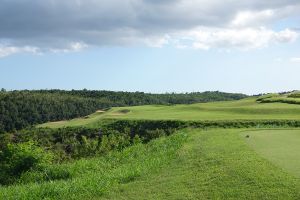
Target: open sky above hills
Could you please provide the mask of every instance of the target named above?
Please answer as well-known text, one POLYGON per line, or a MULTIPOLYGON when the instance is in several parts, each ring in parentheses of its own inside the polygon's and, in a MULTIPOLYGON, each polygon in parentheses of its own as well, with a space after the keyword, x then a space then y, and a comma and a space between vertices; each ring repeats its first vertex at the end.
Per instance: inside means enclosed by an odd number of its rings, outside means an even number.
POLYGON ((179 0, 172 1, 142 0, 80 0, 72 1, 46 0, 38 2, 31 0, 0 0, 0 87, 8 89, 38 89, 42 88, 81 89, 81 88, 154 92, 183 92, 213 90, 220 90, 230 92, 241 92, 250 94, 291 90, 298 89, 300 68, 300 43, 299 39, 300 17, 300 2, 296 0, 280 0, 270 1, 248 0, 243 1, 233 0, 218 1, 193 0, 189 1, 179 0))

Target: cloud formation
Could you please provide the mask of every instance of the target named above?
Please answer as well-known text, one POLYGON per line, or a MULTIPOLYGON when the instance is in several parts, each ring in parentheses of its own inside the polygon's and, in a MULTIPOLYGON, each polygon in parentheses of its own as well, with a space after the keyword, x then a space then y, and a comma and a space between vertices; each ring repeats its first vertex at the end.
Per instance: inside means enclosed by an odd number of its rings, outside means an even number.
POLYGON ((300 57, 294 57, 290 58, 290 61, 294 63, 300 63, 300 57))
POLYGON ((204 49, 215 48, 239 48, 244 49, 265 47, 273 43, 293 42, 296 38, 299 32, 288 28, 278 31, 272 30, 272 24, 282 19, 299 15, 300 9, 300 0, 274 0, 270 1, 252 0, 209 0, 115 0, 45 0, 41 1, 35 0, 0 0, 0 56, 21 52, 28 52, 32 53, 40 51, 64 52, 77 51, 92 46, 105 46, 146 45, 154 47, 160 47, 166 45, 173 45, 177 47, 187 47, 204 49))

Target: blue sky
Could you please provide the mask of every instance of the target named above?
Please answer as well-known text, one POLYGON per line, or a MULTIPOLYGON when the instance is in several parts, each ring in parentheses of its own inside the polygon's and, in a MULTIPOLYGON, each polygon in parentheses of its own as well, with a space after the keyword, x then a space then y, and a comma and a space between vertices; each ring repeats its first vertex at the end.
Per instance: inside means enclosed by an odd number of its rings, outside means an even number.
POLYGON ((219 8, 226 5, 214 0, 215 4, 207 4, 201 0, 192 0, 193 4, 183 4, 180 0, 163 2, 130 0, 122 1, 124 9, 113 16, 110 11, 115 12, 122 9, 105 1, 88 0, 79 2, 76 6, 58 1, 51 1, 53 7, 49 9, 50 4, 40 3, 39 7, 32 1, 28 0, 25 7, 16 1, 2 1, 4 6, 6 19, 0 18, 0 24, 4 24, 0 29, 0 88, 13 89, 84 89, 156 92, 185 92, 214 90, 252 94, 300 89, 300 40, 298 36, 300 24, 300 4, 296 1, 283 1, 277 0, 272 3, 262 4, 255 0, 248 4, 241 4, 237 1, 233 1, 228 13, 219 8), (88 16, 84 13, 88 10, 91 14, 97 6, 97 2, 102 3, 100 10, 88 16), (130 13, 142 9, 151 11, 142 14, 137 12, 133 21, 130 13), (18 15, 17 11, 22 6, 26 10, 18 15), (41 17, 30 17, 27 13, 34 13, 41 17), (59 17, 62 8, 66 11, 64 16, 59 17), (183 13, 188 13, 179 18, 175 13, 183 13), (205 7, 202 12, 209 16, 204 18, 200 11, 205 7), (30 23, 29 27, 23 26, 24 21, 30 23), (46 12, 36 12, 42 8, 46 12), (48 13, 46 21, 43 13, 48 13), (165 9, 169 10, 160 14, 165 9), (210 20, 216 18, 220 20, 210 20))

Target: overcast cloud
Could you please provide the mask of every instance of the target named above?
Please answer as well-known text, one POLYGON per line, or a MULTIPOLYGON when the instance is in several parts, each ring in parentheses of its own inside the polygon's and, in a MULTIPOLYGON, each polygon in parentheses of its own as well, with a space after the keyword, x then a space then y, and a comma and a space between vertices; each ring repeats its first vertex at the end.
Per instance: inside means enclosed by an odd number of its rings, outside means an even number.
POLYGON ((47 51, 56 52, 65 52, 76 51, 95 46, 120 46, 143 45, 155 47, 162 47, 166 45, 171 45, 177 48, 190 48, 201 49, 222 48, 229 49, 233 48, 242 49, 262 48, 277 43, 288 43, 297 40, 299 30, 294 27, 284 27, 281 31, 273 28, 275 23, 285 19, 299 16, 300 10, 300 0, 222 0, 100 0, 0 0, 0 57, 21 52, 38 53, 47 51))

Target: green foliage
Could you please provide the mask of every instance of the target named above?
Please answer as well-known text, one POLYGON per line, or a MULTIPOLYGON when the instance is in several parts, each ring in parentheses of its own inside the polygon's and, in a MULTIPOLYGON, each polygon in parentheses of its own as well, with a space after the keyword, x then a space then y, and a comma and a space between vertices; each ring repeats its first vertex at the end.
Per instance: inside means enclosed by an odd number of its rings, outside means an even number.
POLYGON ((278 102, 282 103, 295 104, 300 104, 300 100, 299 98, 283 97, 272 97, 274 98, 270 98, 264 99, 260 102, 263 103, 273 103, 278 102))
POLYGON ((12 144, 8 144, 0 153, 0 184, 10 184, 14 182, 24 173, 34 169, 42 168, 51 163, 53 158, 53 155, 45 151, 41 148, 37 146, 32 142, 25 142, 27 143, 12 144))
POLYGON ((121 150, 137 142, 141 142, 145 143, 162 136, 169 136, 177 130, 189 127, 200 128, 204 129, 211 128, 235 128, 264 127, 268 128, 281 127, 300 127, 300 120, 259 120, 253 120, 199 121, 165 120, 116 120, 106 121, 106 123, 97 128, 77 127, 72 127, 55 129, 45 128, 37 128, 25 129, 13 134, 5 134, 0 136, 0 147, 8 143, 21 143, 33 140, 39 145, 54 152, 56 161, 61 162, 67 160, 105 154, 113 150, 121 150))
POLYGON ((293 98, 300 98, 300 92, 296 92, 289 94, 288 97, 293 98))
POLYGON ((139 135, 135 135, 132 141, 134 145, 135 144, 138 144, 142 142, 141 137, 140 139, 139 135))

